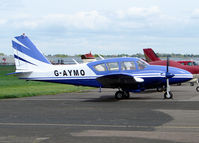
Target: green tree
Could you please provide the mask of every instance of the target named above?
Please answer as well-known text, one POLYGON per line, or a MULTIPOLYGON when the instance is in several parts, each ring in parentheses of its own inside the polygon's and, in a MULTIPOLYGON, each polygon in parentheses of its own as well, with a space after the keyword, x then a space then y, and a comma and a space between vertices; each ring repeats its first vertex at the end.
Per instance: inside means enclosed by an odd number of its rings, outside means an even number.
POLYGON ((0 56, 5 56, 5 54, 4 53, 0 53, 0 56))

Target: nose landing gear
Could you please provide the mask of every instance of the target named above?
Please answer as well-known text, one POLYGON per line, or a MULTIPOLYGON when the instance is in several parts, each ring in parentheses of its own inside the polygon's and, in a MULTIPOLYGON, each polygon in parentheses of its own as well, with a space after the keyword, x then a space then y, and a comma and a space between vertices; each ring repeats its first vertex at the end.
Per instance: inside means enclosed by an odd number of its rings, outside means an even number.
POLYGON ((166 92, 164 94, 164 99, 172 99, 173 97, 173 95, 170 89, 169 80, 169 78, 167 78, 166 81, 167 85, 166 83, 166 92))

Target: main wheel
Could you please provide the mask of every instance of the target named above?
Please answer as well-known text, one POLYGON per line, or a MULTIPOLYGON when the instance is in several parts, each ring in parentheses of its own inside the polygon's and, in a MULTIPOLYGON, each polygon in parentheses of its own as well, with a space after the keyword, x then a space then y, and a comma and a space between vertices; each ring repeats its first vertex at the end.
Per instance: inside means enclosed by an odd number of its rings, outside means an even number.
POLYGON ((125 99, 129 99, 130 95, 128 91, 123 91, 123 98, 125 99))
POLYGON ((181 86, 182 84, 181 83, 177 83, 177 86, 181 86))
POLYGON ((192 82, 190 82, 190 86, 194 86, 194 83, 192 82))
POLYGON ((196 89, 197 92, 199 92, 199 86, 197 86, 196 89))
POLYGON ((169 91, 169 95, 166 91, 164 94, 164 99, 172 99, 173 97, 173 95, 171 91, 169 91))
POLYGON ((166 90, 165 86, 160 86, 162 87, 157 87, 157 91, 160 92, 162 92, 166 90))
POLYGON ((119 100, 123 99, 124 93, 121 91, 117 91, 115 94, 115 98, 119 100))

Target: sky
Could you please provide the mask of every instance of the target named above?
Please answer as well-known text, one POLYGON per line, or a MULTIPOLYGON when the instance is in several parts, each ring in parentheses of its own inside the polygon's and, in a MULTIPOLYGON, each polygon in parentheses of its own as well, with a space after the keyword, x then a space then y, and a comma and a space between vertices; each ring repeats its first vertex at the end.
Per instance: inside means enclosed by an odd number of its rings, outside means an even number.
POLYGON ((11 41, 14 37, 25 33, 32 41, 45 55, 54 54, 65 54, 69 55, 84 54, 91 51, 94 54, 130 54, 143 53, 143 48, 153 48, 156 52, 161 53, 199 54, 199 1, 195 0, 116 0, 45 0, 0 0, 0 53, 4 53, 11 56, 13 53, 11 45, 11 41))

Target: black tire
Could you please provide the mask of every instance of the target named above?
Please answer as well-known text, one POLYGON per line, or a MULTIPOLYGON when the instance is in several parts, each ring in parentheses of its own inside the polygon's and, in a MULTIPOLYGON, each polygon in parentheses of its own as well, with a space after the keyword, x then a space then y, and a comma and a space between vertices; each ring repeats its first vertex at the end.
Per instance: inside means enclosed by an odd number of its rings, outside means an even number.
POLYGON ((199 92, 199 86, 197 86, 196 89, 197 92, 199 92))
POLYGON ((166 90, 165 86, 161 86, 163 87, 157 87, 157 89, 155 89, 159 92, 162 92, 166 90))
POLYGON ((124 94, 123 93, 122 91, 117 91, 115 94, 115 99, 119 100, 123 99, 124 94))
POLYGON ((166 91, 164 94, 164 99, 172 99, 173 97, 173 95, 171 91, 169 93, 170 96, 169 97, 166 91))
POLYGON ((130 95, 128 91, 123 91, 123 98, 125 99, 129 99, 130 95))
POLYGON ((190 86, 194 86, 194 83, 192 82, 190 82, 190 86))
POLYGON ((182 84, 181 83, 177 83, 177 86, 181 86, 182 84))

